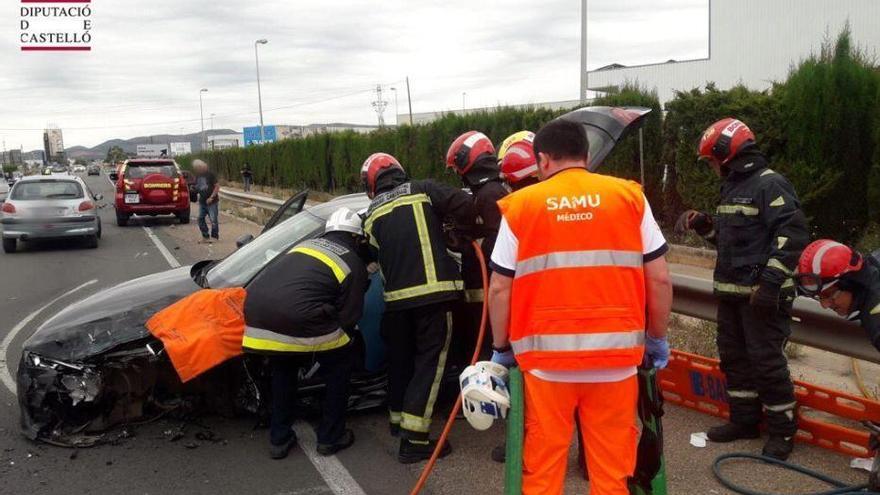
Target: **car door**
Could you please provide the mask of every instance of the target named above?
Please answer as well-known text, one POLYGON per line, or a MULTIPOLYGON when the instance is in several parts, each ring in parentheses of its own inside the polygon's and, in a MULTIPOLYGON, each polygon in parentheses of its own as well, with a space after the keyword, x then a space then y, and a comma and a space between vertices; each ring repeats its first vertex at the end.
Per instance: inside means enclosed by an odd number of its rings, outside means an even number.
POLYGON ((646 116, 651 112, 651 108, 639 107, 617 107, 595 106, 581 108, 565 114, 561 118, 581 124, 585 129, 589 142, 590 156, 589 169, 592 171, 596 170, 619 142, 632 132, 642 126, 646 120, 646 116))
POLYGON ((297 214, 304 208, 308 195, 309 191, 308 189, 304 189, 291 196, 272 216, 266 223, 261 233, 264 233, 279 223, 297 214))

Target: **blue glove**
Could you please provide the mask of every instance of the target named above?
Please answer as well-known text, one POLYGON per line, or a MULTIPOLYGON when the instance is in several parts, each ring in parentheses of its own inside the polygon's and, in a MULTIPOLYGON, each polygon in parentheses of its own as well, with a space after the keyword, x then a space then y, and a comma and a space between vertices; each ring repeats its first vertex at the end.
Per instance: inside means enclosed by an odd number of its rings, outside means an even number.
POLYGON ((515 367, 517 364, 512 349, 508 349, 507 351, 501 352, 493 350, 493 353, 491 358, 491 362, 499 364, 508 368, 515 367))
POLYGON ((668 365, 670 353, 669 345, 666 337, 656 338, 646 334, 646 352, 654 367, 658 369, 663 369, 668 365))

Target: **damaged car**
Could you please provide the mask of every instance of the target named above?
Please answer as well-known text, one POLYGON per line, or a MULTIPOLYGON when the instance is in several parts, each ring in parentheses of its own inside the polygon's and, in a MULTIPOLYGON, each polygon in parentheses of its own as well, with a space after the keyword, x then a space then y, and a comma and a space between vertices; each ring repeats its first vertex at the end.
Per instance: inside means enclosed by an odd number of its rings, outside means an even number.
MULTIPOLYGON (((182 384, 160 340, 153 337, 144 325, 155 313, 203 288, 246 287, 273 259, 297 243, 320 234, 329 215, 342 206, 358 212, 370 204, 364 193, 344 196, 304 209, 308 191, 295 194, 273 215, 259 236, 238 239, 239 249, 222 260, 208 260, 135 279, 101 291, 63 309, 41 325, 24 344, 16 376, 22 432, 30 439, 65 446, 90 446, 104 441, 104 432, 117 425, 138 423, 169 414, 209 411, 217 413, 265 415, 268 368, 265 356, 247 355, 233 358, 191 381, 182 384)), ((386 397, 385 350, 378 331, 383 307, 381 278, 374 273, 361 322, 352 340, 361 349, 352 379, 349 409, 360 410, 383 406, 386 397)), ((650 108, 584 107, 563 116, 583 124, 590 140, 591 169, 596 169, 619 141, 643 123, 650 108)), ((303 371, 299 386, 304 401, 313 400, 323 389, 316 366, 303 371)), ((448 375, 452 384, 457 384, 457 369, 450 365, 448 375)))

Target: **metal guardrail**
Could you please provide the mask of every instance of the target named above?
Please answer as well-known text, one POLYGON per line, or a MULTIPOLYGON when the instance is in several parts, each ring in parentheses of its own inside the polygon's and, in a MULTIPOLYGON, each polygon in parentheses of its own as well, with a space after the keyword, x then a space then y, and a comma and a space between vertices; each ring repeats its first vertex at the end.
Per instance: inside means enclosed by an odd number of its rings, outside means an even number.
MULTIPOLYGON (((799 297, 794 304, 791 326, 792 332, 791 341, 809 346, 873 362, 880 363, 880 353, 872 345, 859 325, 840 317, 832 311, 821 308, 817 301, 799 297)), ((706 279, 673 273, 674 296, 673 312, 711 321, 716 321, 717 301, 712 292, 712 282, 706 279)))
POLYGON ((264 196, 234 191, 224 188, 220 188, 220 195, 221 199, 231 200, 235 202, 252 206, 272 211, 274 211, 284 204, 285 201, 264 196))
MULTIPOLYGON (((831 311, 822 309, 816 301, 799 297, 794 304, 791 327, 792 331, 791 341, 798 343, 880 364, 880 353, 871 344, 858 324, 845 320, 831 311)), ((711 280, 680 274, 673 273, 674 294, 673 307, 675 313, 710 321, 716 321, 717 301, 713 293, 711 280)), ((273 211, 282 205, 284 201, 272 198, 229 190, 221 188, 221 198, 273 211)))

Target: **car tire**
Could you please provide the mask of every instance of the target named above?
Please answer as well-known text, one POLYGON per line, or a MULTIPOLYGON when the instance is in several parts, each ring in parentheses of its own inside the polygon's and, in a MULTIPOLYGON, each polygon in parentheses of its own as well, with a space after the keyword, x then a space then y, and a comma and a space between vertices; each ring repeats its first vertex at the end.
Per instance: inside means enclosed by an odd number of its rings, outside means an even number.
POLYGON ((189 224, 191 219, 190 215, 191 211, 188 207, 187 209, 183 211, 178 213, 177 216, 181 224, 189 224))
POLYGON ((100 218, 98 218, 97 224, 98 222, 97 229, 98 227, 97 233, 96 235, 97 239, 101 239, 102 235, 102 226, 100 218))
POLYGON ((86 247, 92 249, 93 249, 98 247, 98 234, 86 237, 86 247))
POLYGON ((129 220, 129 216, 125 215, 122 215, 117 213, 116 217, 117 221, 117 225, 121 227, 127 226, 129 220))
POLYGON ((9 253, 15 253, 17 246, 17 240, 14 238, 3 238, 2 240, 3 248, 4 252, 9 253))

